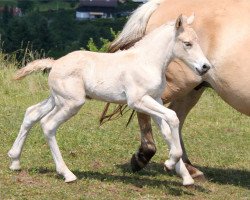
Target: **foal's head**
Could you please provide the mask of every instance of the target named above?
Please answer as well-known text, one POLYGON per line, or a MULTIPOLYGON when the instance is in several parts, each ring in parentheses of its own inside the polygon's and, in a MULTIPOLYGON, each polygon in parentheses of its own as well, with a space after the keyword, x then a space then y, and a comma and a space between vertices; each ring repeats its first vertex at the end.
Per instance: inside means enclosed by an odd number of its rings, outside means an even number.
POLYGON ((193 23, 194 19, 194 15, 188 18, 181 15, 180 15, 176 21, 175 26, 176 35, 175 36, 175 45, 173 51, 174 56, 177 58, 181 60, 190 67, 194 69, 199 75, 203 75, 204 74, 210 69, 211 65, 203 53, 198 42, 198 38, 195 32, 191 27, 190 25, 193 23))

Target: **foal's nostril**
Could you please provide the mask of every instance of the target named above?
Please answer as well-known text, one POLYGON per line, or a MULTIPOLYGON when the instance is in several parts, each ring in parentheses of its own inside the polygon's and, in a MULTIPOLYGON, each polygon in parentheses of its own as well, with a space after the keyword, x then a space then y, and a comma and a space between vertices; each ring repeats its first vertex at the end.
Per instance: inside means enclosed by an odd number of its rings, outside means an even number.
POLYGON ((206 64, 205 63, 202 67, 203 71, 205 72, 209 70, 210 68, 210 66, 206 64))

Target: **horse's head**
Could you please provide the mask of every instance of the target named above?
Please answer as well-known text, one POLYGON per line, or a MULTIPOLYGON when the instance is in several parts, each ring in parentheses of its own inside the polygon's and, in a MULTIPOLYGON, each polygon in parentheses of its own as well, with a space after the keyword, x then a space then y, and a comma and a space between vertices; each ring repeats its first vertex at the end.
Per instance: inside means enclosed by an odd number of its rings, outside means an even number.
POLYGON ((198 38, 195 32, 191 27, 190 25, 193 23, 194 19, 194 14, 188 18, 181 15, 180 15, 176 21, 175 26, 175 32, 176 30, 175 39, 175 45, 173 51, 174 57, 175 57, 181 60, 190 67, 196 71, 199 75, 203 75, 204 74, 211 68, 211 64, 210 63, 204 55, 198 42, 198 38))

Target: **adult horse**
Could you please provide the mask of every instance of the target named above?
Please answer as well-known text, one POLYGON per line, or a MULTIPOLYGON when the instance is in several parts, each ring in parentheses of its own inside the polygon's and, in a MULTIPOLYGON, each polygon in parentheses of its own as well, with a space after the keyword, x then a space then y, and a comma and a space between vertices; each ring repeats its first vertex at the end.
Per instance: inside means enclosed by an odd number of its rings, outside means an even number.
MULTIPOLYGON (((240 112, 250 116, 250 78, 246 75, 250 73, 250 11, 250 0, 211 0, 207 1, 203 0, 165 0, 156 9, 149 14, 149 5, 154 3, 153 0, 137 9, 126 24, 125 28, 118 37, 112 44, 110 50, 112 52, 130 47, 145 34, 147 34, 163 23, 167 20, 173 19, 176 13, 188 14, 194 11, 197 17, 194 26, 200 39, 201 47, 214 67, 205 75, 201 77, 196 75, 184 65, 181 61, 177 60, 169 65, 166 72, 167 84, 162 96, 164 103, 170 103, 169 108, 174 110, 179 118, 181 128, 190 110, 196 105, 206 86, 212 87, 225 102, 240 112)), ((141 113, 137 113, 139 123, 141 131, 141 144, 139 149, 133 156, 131 160, 132 169, 135 171, 142 169, 150 160, 157 150, 154 141, 150 121, 150 117, 141 113)), ((186 153, 183 141, 181 138, 182 147, 184 152, 183 159, 192 177, 203 176, 203 173, 194 167, 191 163, 186 153)))

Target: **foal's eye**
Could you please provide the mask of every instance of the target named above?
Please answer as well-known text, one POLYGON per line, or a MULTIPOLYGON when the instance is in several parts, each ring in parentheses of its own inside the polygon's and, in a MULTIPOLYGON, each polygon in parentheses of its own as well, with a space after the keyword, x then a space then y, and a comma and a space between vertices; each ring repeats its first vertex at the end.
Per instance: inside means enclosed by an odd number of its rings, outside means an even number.
POLYGON ((188 42, 183 42, 185 46, 186 47, 192 48, 190 47, 192 47, 192 43, 188 42))

